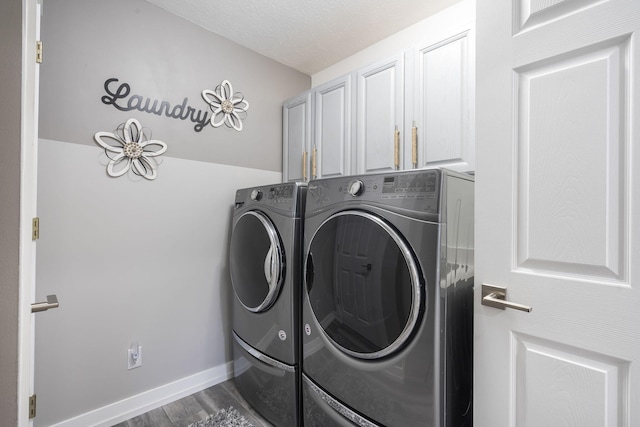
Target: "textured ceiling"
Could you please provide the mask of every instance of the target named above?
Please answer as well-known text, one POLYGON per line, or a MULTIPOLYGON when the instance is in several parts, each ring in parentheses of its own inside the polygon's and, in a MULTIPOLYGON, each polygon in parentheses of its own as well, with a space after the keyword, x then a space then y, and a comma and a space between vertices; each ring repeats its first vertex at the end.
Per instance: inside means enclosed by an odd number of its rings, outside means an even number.
POLYGON ((147 0, 147 1, 250 49, 307 74, 314 74, 391 35, 434 14, 459 0, 214 0, 147 0))

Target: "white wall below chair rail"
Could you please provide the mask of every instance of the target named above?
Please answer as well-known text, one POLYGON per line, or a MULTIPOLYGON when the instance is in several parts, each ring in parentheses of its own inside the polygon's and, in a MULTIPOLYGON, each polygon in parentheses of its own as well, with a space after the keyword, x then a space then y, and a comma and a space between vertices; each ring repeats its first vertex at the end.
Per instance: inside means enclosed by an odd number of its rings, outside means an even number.
POLYGON ((232 377, 232 361, 224 364, 139 394, 91 411, 53 425, 50 427, 109 427, 137 416, 227 380, 232 377))
MULTIPOLYGON (((137 176, 109 177, 106 172, 104 151, 98 147, 41 139, 39 149, 38 186, 38 214, 40 218, 40 238, 37 243, 36 299, 41 300, 50 294, 57 294, 61 307, 36 315, 35 391, 39 399, 35 427, 52 425, 104 410, 136 396, 142 402, 153 399, 168 384, 178 383, 177 389, 189 389, 196 386, 188 379, 195 375, 211 376, 210 380, 197 380, 204 383, 225 379, 216 370, 232 360, 230 311, 232 294, 228 269, 228 249, 235 192, 238 188, 281 182, 282 173, 170 157, 172 141, 166 141, 170 149, 161 158, 156 181, 149 181, 137 176), (143 347, 142 367, 127 370, 127 351, 134 339, 143 347)), ((172 387, 164 391, 178 394, 172 387)))

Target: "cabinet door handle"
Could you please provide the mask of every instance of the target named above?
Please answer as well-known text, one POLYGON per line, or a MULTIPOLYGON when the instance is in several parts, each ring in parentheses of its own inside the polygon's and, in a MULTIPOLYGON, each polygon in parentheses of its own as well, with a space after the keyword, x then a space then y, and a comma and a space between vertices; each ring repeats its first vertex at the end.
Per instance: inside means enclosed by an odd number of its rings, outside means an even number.
POLYGON ((317 148, 314 148, 312 154, 312 168, 311 175, 312 179, 315 179, 317 176, 317 162, 316 164, 317 158, 317 148))
POLYGON ((400 131, 399 131, 397 126, 396 126, 394 134, 394 165, 396 170, 399 170, 400 166, 400 131))
POLYGON ((417 159, 417 127, 414 125, 412 128, 412 160, 413 168, 416 169, 417 167, 418 160, 417 159))
POLYGON ((303 151, 303 156, 302 160, 303 164, 302 165, 302 169, 303 181, 306 181, 307 179, 307 151, 303 151))

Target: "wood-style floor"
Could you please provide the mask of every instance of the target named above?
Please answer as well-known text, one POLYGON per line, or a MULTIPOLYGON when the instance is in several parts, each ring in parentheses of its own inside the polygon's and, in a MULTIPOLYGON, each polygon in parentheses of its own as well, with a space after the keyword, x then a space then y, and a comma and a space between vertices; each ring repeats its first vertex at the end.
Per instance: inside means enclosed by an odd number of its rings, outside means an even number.
POLYGON ((113 427, 186 427, 190 424, 201 420, 221 409, 225 409, 232 406, 242 415, 256 427, 274 427, 251 408, 249 404, 245 401, 234 386, 233 380, 229 380, 221 383, 141 415, 118 424, 113 427))

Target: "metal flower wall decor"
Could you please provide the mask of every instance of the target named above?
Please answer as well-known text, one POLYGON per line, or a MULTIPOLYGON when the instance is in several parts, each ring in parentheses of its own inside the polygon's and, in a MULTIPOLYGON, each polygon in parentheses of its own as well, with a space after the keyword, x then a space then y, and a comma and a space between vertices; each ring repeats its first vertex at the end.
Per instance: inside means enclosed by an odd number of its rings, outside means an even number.
POLYGON ((249 103, 240 92, 234 93, 231 83, 227 80, 225 80, 213 90, 206 89, 202 91, 202 97, 209 105, 213 114, 212 115, 210 122, 213 127, 219 127, 223 124, 236 130, 241 131, 243 127, 242 121, 246 119, 249 103))
POLYGON ((138 120, 132 118, 118 126, 115 132, 97 132, 94 136, 95 141, 104 149, 107 156, 110 160, 107 166, 107 174, 112 177, 119 177, 130 171, 137 175, 149 180, 157 178, 157 163, 155 157, 159 156, 167 150, 167 146, 164 142, 151 139, 151 132, 147 129, 142 127, 138 120))

